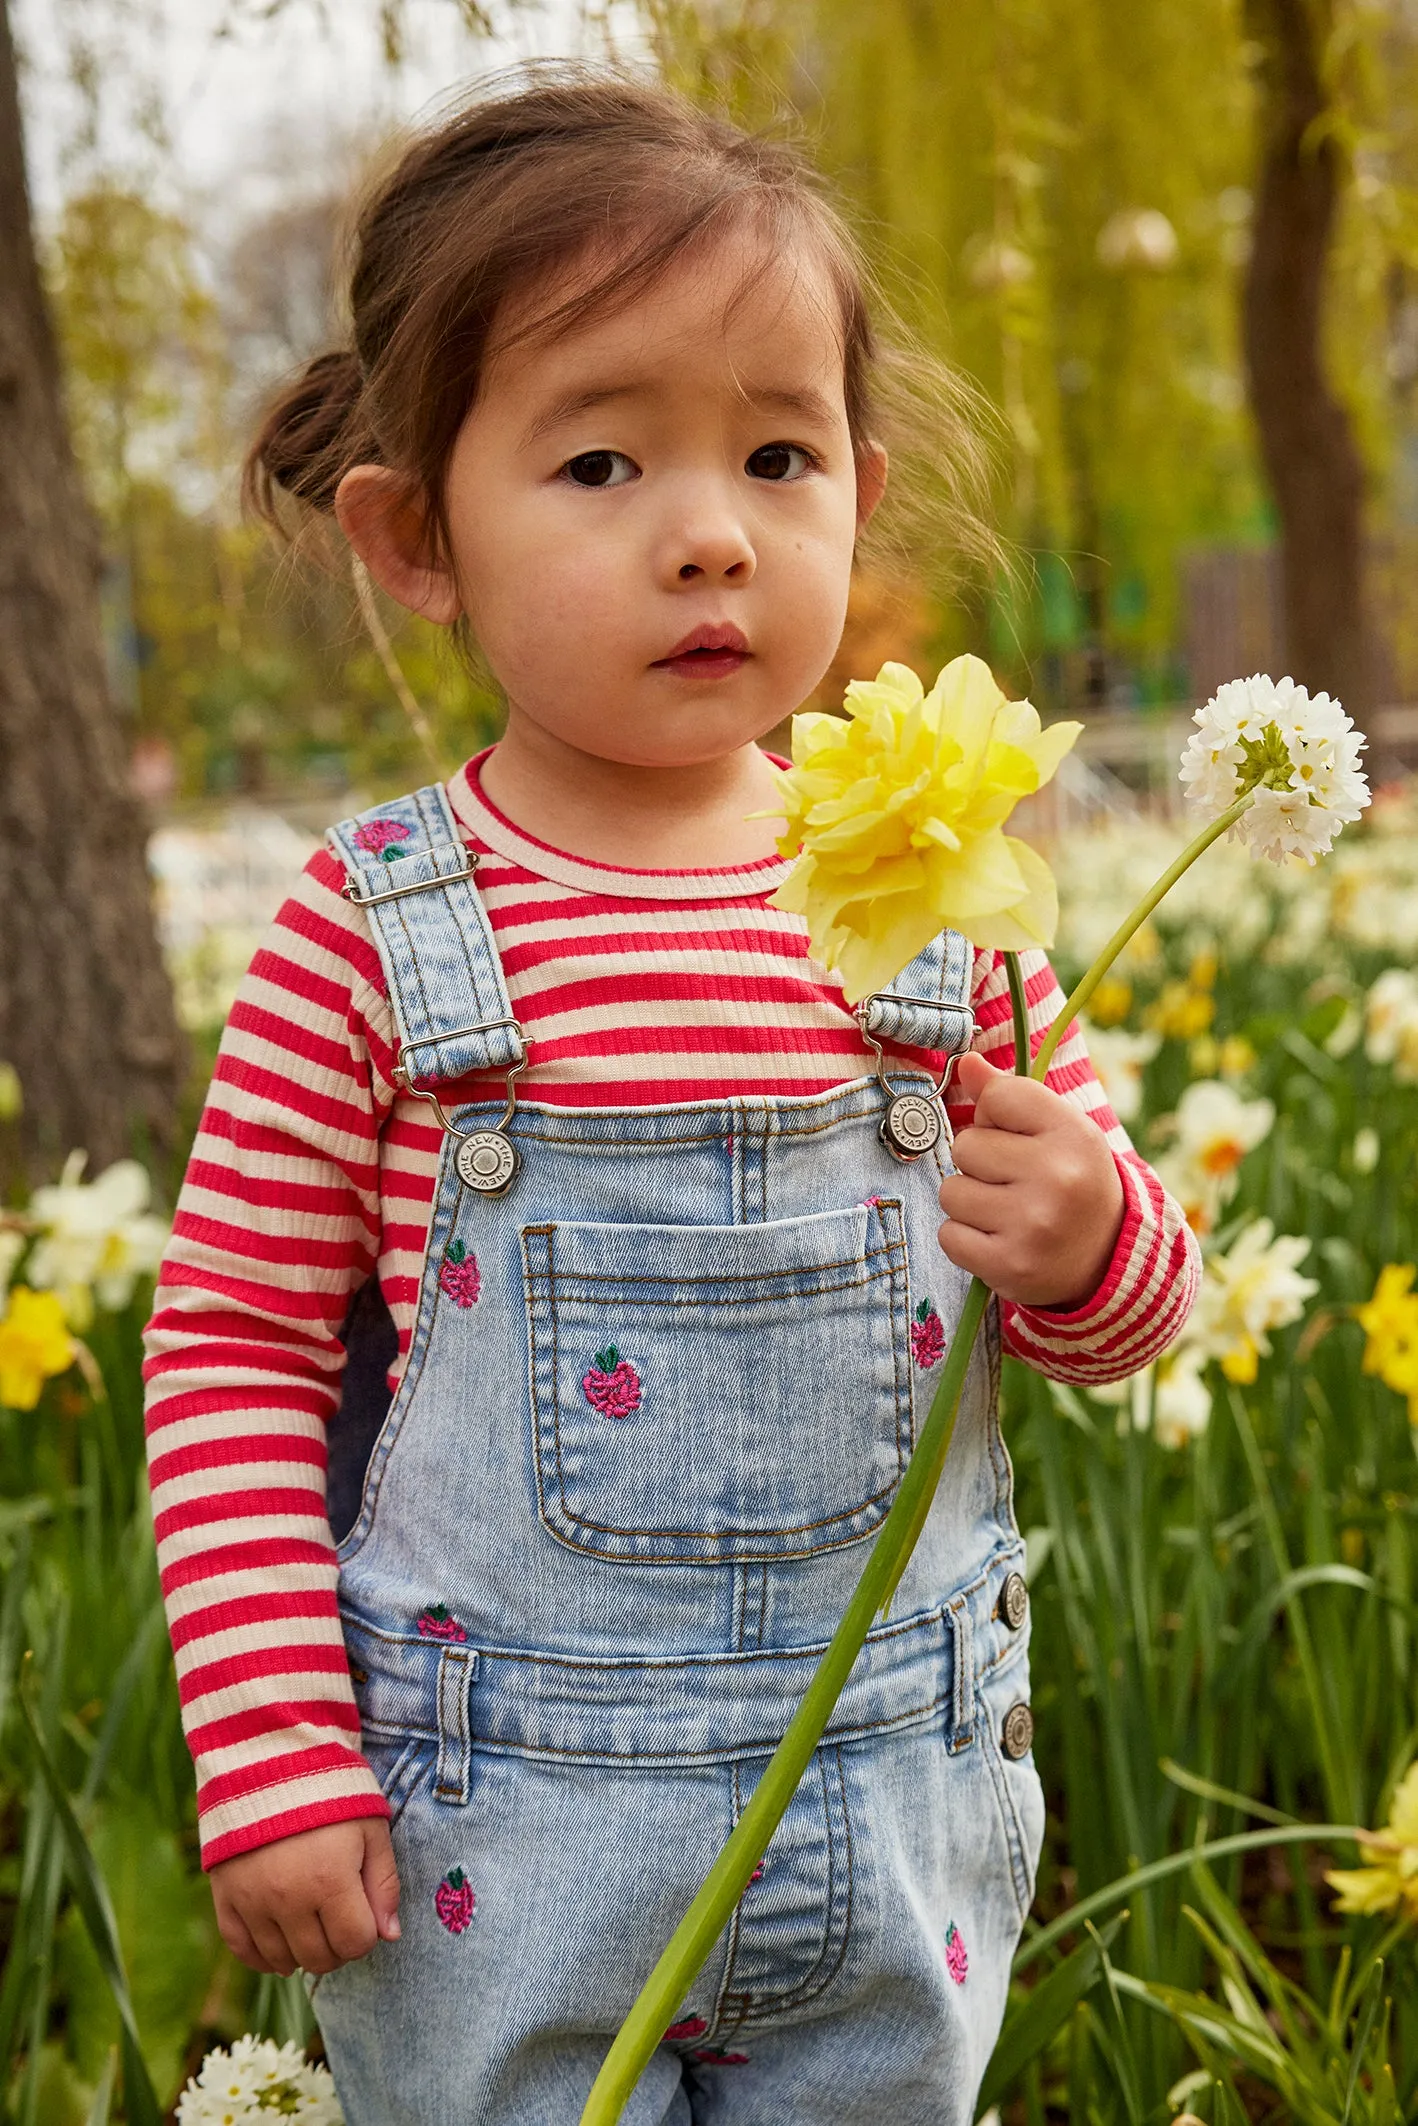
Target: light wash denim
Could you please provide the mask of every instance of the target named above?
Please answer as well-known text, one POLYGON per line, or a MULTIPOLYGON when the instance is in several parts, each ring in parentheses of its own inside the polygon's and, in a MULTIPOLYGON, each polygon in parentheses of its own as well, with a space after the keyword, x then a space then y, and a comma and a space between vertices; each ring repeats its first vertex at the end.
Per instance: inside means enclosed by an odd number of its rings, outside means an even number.
MULTIPOLYGON (((401 1940, 315 1983, 312 1994, 349 2126, 574 2126, 611 2038, 745 1804, 850 1596, 918 1433, 967 1282, 936 1244, 938 1157, 898 1165, 878 1139, 886 1093, 867 1077, 823 1096, 575 1112, 524 1103, 508 1126, 522 1166, 499 1198, 462 1186, 445 1139, 411 1358, 366 1468, 359 1517, 341 1545, 340 1601, 366 1752, 390 1801, 403 1894, 401 1940)), ((1044 1803, 1031 1757, 1010 1757, 1006 1716, 1028 1698, 1027 1617, 1001 1594, 1023 1563, 995 1406, 999 1340, 992 1327, 975 1352, 944 1482, 887 1620, 874 1629, 768 1854, 627 2107, 625 2120, 720 2126, 966 2126, 997 2031, 1042 1837, 1044 1803)), ((400 1025, 424 1084, 468 1066, 472 1023, 513 1017, 472 881, 380 901, 371 911, 400 1025), (451 973, 464 949, 475 973, 461 989, 451 973)), ((398 863, 371 857, 347 821, 333 842, 364 895, 458 868, 419 850, 457 834, 429 791, 364 817, 411 826, 398 863)), ((941 1003, 881 1006, 883 1032, 909 1021, 921 1041, 958 1022, 970 953, 942 940, 894 987, 941 1003)), ((453 1114, 458 1130, 494 1127, 496 1104, 453 1114)))

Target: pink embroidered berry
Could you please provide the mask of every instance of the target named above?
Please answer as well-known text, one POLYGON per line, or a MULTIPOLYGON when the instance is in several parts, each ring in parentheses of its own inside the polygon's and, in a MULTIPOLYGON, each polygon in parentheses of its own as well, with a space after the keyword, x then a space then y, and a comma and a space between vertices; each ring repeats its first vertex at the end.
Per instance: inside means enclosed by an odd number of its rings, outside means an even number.
POLYGON ((666 2041, 689 2040, 703 2035, 708 2027, 706 2020, 697 2016, 691 2016, 669 2026, 664 2035, 666 2041))
POLYGON ((583 1377, 583 1388, 587 1401, 603 1414, 615 1418, 625 1418, 641 1405, 641 1381, 633 1366, 621 1358, 615 1345, 596 1354, 594 1367, 583 1377))
POLYGON ((471 1924, 476 1908, 476 1897, 461 1868, 456 1867, 450 1870, 438 1887, 434 1899, 437 1916, 448 1931, 455 1935, 461 1934, 471 1924))
POLYGON ((957 1986, 964 1985, 968 1972, 968 1956, 963 1937, 952 1920, 948 1927, 945 1938, 945 1962, 950 1977, 957 1986))
POLYGON ((407 853, 399 845, 411 837, 412 829, 402 822, 386 818, 367 822, 356 828, 353 838, 356 846, 388 862, 407 853))
POLYGON ((740 2052, 725 2052, 709 2049, 695 2051, 690 2055, 696 2063, 720 2066, 747 2064, 749 2056, 740 2052))
POLYGON ((945 1347, 943 1323, 933 1302, 928 1298, 922 1300, 916 1309, 916 1319, 910 1330, 912 1354, 917 1365, 926 1370, 935 1366, 943 1356, 945 1347))
POLYGON ((463 1240, 453 1240, 447 1248, 439 1273, 439 1285, 444 1292, 459 1308, 470 1308, 479 1298, 481 1280, 476 1257, 469 1254, 463 1240))
POLYGON ((760 1860, 749 1879, 750 1884, 757 1883, 763 1877, 765 1864, 760 1860))
POLYGON ((460 1622, 441 1603, 424 1608, 417 1619, 417 1630, 421 1636, 447 1642, 461 1643, 466 1641, 467 1634, 460 1622))

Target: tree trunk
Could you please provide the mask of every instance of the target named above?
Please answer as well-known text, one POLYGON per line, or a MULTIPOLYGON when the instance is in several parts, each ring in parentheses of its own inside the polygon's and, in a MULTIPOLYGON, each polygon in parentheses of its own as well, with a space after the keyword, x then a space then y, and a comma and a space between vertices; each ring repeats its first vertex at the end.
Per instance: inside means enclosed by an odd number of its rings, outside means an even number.
POLYGON ((91 1172, 131 1151, 150 1156, 171 1143, 186 1051, 154 932, 140 808, 128 789, 126 751, 106 678, 98 603, 98 543, 68 441, 57 352, 36 261, 23 159, 15 58, 6 5, 0 0, 0 1057, 19 1073, 25 1103, 19 1133, 20 1159, 32 1178, 50 1172, 71 1148, 87 1149, 91 1172))
POLYGON ((1243 297, 1243 335, 1250 401, 1281 526, 1283 599, 1288 668, 1311 691, 1326 689, 1355 711, 1371 704, 1374 664, 1365 613, 1363 574, 1363 470, 1349 417, 1328 386, 1323 367, 1322 327, 1326 269, 1344 171, 1343 152, 1332 132, 1321 128, 1329 107, 1321 65, 1330 12, 1328 0, 1248 0, 1247 18, 1260 54, 1257 67, 1259 151, 1250 258, 1243 297))

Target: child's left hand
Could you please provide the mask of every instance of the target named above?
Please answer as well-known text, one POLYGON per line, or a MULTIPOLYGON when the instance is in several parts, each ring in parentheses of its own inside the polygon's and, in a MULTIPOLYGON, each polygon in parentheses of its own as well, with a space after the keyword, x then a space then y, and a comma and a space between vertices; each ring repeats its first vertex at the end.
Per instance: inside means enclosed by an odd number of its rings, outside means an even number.
POLYGON ((940 1227, 940 1246, 951 1261, 984 1279, 1001 1297, 1028 1306, 1070 1311, 1083 1305, 1095 1293, 1111 1261, 1125 1209, 1123 1191, 1112 1153, 1100 1129, 1083 1111, 1040 1082, 996 1070, 984 1057, 972 1052, 960 1059, 951 1089, 975 1103, 973 1124, 957 1134, 952 1152, 957 1172, 943 1181, 938 1195, 948 1221, 940 1227))

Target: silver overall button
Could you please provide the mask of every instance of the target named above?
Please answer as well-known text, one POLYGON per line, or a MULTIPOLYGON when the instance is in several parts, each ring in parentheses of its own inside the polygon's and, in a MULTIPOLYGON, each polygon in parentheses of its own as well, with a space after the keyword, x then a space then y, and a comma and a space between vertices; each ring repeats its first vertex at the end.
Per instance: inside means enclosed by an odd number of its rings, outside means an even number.
POLYGON ((466 1186, 483 1194, 494 1195, 502 1193, 512 1181, 520 1162, 519 1155, 512 1143, 498 1131, 488 1130, 471 1133, 462 1137, 456 1150, 455 1163, 459 1177, 466 1186))
POLYGON ((1028 1615, 1029 1598, 1026 1582, 1018 1572, 1010 1572, 1002 1588, 997 1611, 1011 1630, 1019 1630, 1028 1615))
POLYGON ((899 1160, 914 1159, 931 1150, 938 1142, 942 1133, 942 1120, 939 1104, 933 1099, 913 1092, 892 1097, 881 1126, 881 1137, 888 1150, 899 1160))
POLYGON ((1034 1724, 1031 1711, 1027 1704, 1021 1701, 1015 1703, 1005 1715, 1001 1731, 1001 1744, 1005 1755, 1012 1761, 1018 1761, 1026 1755, 1031 1747, 1034 1733, 1034 1724))

